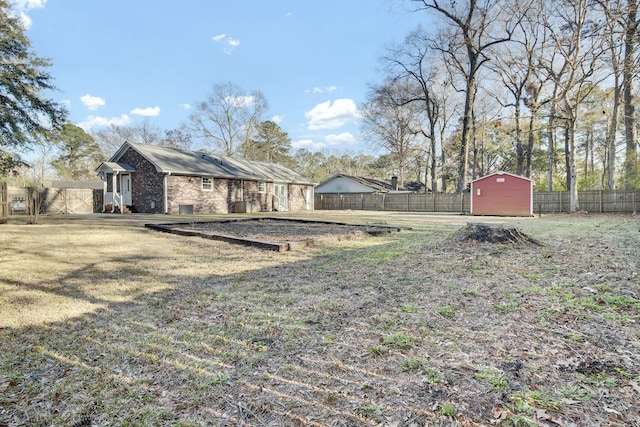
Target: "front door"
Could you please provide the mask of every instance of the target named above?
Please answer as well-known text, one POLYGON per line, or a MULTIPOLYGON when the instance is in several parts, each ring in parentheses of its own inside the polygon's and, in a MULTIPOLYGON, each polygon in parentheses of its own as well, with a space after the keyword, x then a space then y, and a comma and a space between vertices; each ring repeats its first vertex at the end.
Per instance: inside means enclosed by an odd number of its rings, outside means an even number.
POLYGON ((131 206, 132 204, 131 179, 131 175, 125 174, 127 175, 121 175, 121 184, 122 202, 124 206, 131 206))
POLYGON ((286 184, 274 184, 274 209, 278 211, 288 211, 288 193, 286 184))

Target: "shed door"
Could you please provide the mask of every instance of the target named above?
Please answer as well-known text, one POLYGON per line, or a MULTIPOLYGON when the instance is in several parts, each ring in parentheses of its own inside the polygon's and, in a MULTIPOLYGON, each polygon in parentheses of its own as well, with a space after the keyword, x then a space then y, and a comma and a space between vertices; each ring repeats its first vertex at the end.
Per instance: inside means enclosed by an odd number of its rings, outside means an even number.
POLYGON ((286 184, 274 184, 274 206, 275 210, 280 211, 288 211, 288 193, 286 184))
POLYGON ((122 175, 121 187, 121 191, 122 195, 123 205, 128 206, 132 206, 131 187, 131 175, 122 175))

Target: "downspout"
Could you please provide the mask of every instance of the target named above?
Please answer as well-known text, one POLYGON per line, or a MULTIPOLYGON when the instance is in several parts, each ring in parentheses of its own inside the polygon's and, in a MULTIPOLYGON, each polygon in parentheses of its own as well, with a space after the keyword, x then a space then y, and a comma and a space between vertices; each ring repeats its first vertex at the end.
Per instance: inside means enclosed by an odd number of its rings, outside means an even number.
POLYGON ((168 176, 171 175, 171 172, 168 172, 163 175, 163 187, 164 207, 164 213, 166 214, 170 213, 168 211, 168 176))

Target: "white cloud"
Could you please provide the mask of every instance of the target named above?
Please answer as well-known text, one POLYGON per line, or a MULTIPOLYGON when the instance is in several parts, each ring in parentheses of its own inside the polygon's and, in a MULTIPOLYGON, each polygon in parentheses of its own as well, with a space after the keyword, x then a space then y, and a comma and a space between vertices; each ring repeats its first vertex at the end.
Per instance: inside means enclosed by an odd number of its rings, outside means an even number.
POLYGON ((67 99, 63 99, 62 101, 61 99, 61 102, 68 110, 71 106, 71 100, 67 99))
POLYGON ((304 90, 304 93, 317 94, 319 94, 327 92, 332 92, 338 89, 336 88, 338 87, 331 85, 333 86, 328 86, 324 88, 319 87, 315 87, 311 89, 308 89, 304 90))
POLYGON ((279 115, 276 115, 272 117, 271 120, 272 121, 277 124, 279 124, 283 121, 284 117, 279 115))
POLYGON ((303 148, 312 151, 322 151, 328 149, 345 148, 346 146, 355 145, 358 143, 354 135, 348 132, 344 132, 339 134, 331 134, 324 136, 324 141, 317 141, 310 139, 304 139, 296 141, 292 141, 292 149, 301 149, 303 148))
POLYGON ((180 107, 185 110, 189 110, 193 107, 190 104, 186 103, 185 104, 181 104, 180 107))
POLYGON ((322 151, 326 146, 326 144, 321 142, 315 142, 309 139, 302 139, 304 140, 292 141, 291 145, 293 149, 306 149, 313 152, 322 151))
POLYGON ((332 146, 337 145, 342 145, 340 146, 348 145, 352 145, 357 143, 356 139, 353 134, 348 132, 344 132, 339 134, 330 134, 325 137, 327 144, 332 146))
POLYGON ((106 127, 111 125, 122 126, 128 125, 131 121, 128 115, 124 114, 119 117, 115 117, 109 118, 97 116, 89 116, 83 121, 78 124, 78 126, 87 131, 97 128, 106 127))
POLYGON ((148 117, 152 117, 159 116, 160 112, 160 107, 156 106, 154 107, 140 108, 136 108, 131 111, 130 114, 135 115, 148 117))
POLYGON ((31 18, 27 15, 27 11, 31 9, 42 8, 46 5, 47 0, 17 0, 13 2, 13 10, 11 13, 15 16, 19 17, 23 24, 26 29, 28 29, 32 26, 32 22, 31 18))
POLYGON ((230 55, 232 53, 233 49, 240 45, 240 40, 227 35, 226 33, 224 33, 213 36, 212 39, 215 42, 223 44, 223 52, 230 55))
POLYGON ((305 113, 305 117, 309 119, 308 129, 312 130, 331 129, 340 127, 353 120, 359 118, 359 113, 355 102, 351 99, 336 99, 333 104, 329 101, 316 105, 313 109, 305 113))
POLYGON ((84 106, 91 111, 95 111, 96 110, 100 107, 106 105, 105 99, 100 97, 93 96, 89 94, 83 95, 85 96, 80 97, 80 99, 84 106))

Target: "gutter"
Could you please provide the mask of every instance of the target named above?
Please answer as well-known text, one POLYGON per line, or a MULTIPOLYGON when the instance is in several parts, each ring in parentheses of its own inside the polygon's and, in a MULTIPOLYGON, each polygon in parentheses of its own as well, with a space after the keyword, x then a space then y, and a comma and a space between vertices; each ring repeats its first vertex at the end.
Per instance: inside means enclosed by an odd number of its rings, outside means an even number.
POLYGON ((165 172, 163 176, 163 188, 164 208, 164 214, 168 214, 168 177, 173 173, 171 172, 165 172))

